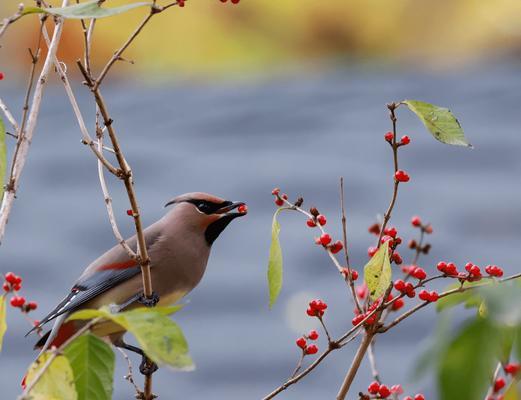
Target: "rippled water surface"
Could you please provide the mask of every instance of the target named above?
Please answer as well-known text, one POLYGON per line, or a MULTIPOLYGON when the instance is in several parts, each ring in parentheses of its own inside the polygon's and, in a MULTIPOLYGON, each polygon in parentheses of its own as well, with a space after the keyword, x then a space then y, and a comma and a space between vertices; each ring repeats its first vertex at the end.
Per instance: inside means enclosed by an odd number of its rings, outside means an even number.
MULTIPOLYGON (((137 190, 146 225, 163 215, 163 204, 175 195, 190 191, 205 191, 249 203, 249 217, 235 221, 216 242, 204 281, 187 297, 188 305, 175 317, 185 331, 197 369, 190 373, 174 373, 165 369, 155 375, 155 388, 161 399, 259 399, 281 383, 291 372, 299 355, 293 341, 311 323, 304 314, 306 300, 318 295, 330 303, 326 320, 335 337, 349 328, 352 310, 343 284, 323 252, 313 244, 313 235, 299 215, 281 215, 286 282, 278 304, 270 312, 267 307, 266 266, 273 203, 269 192, 277 185, 292 196, 303 195, 307 206, 315 205, 329 217, 328 228, 335 237, 340 236, 338 178, 345 175, 350 251, 354 264, 361 267, 367 259, 366 248, 373 243, 365 228, 386 208, 391 192, 391 154, 382 137, 390 126, 384 103, 411 97, 451 107, 461 121, 474 150, 446 146, 433 140, 407 110, 398 111, 400 133, 410 135, 413 143, 401 153, 401 167, 410 172, 411 181, 401 189, 393 221, 406 239, 415 234, 407 221, 415 213, 434 224, 433 252, 421 262, 430 271, 438 259, 502 264, 508 272, 518 271, 521 193, 520 128, 521 73, 513 65, 449 75, 387 74, 350 70, 236 83, 203 84, 180 83, 150 88, 127 83, 107 89, 105 95, 127 156, 134 170, 137 190)), ((59 301, 85 266, 114 243, 99 187, 94 156, 81 144, 78 128, 60 87, 56 86, 46 92, 44 107, 5 240, 0 249, 1 270, 13 270, 25 277, 23 292, 40 303, 37 318, 59 301)), ((431 332, 434 313, 431 309, 408 320, 377 343, 378 366, 385 383, 404 383, 408 393, 418 390, 433 393, 433 382, 410 382, 415 355, 431 332)), ((2 398, 13 399, 19 391, 19 381, 32 357, 33 337, 23 338, 28 325, 19 315, 10 312, 9 327, 0 359, 2 398)), ((304 381, 281 394, 280 399, 333 399, 356 348, 352 345, 334 354, 304 381)), ((132 229, 124 194, 117 182, 112 182, 112 191, 122 229, 129 235, 132 229)), ((132 399, 132 388, 121 378, 125 372, 123 360, 118 359, 114 399, 132 399)), ((352 391, 364 390, 371 376, 365 361, 352 391)), ((20 104, 22 93, 12 88, 1 94, 12 104, 20 104)), ((76 88, 85 111, 94 109, 84 88, 76 88)))

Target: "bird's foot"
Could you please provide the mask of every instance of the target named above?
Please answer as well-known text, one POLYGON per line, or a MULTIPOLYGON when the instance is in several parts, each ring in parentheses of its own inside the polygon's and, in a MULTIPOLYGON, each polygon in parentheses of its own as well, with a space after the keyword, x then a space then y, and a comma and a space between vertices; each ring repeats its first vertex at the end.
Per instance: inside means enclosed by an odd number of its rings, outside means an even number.
POLYGON ((153 307, 159 302, 160 298, 155 292, 152 292, 152 294, 150 298, 147 297, 143 294, 139 297, 137 301, 147 307, 153 307))
POLYGON ((140 365, 139 368, 140 373, 147 376, 152 374, 158 370, 158 368, 157 364, 145 357, 143 357, 140 365))

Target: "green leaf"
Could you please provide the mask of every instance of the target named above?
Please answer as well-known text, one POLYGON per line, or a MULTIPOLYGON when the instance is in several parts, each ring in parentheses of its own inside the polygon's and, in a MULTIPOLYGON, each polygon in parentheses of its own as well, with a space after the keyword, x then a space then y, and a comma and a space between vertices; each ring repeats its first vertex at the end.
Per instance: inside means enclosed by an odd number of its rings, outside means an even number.
POLYGON ((271 242, 269 254, 268 271, 267 275, 268 279, 269 295, 269 307, 272 308, 276 301, 282 288, 283 278, 283 265, 282 252, 279 240, 280 226, 278 222, 277 217, 282 208, 278 208, 274 215, 272 223, 271 242))
POLYGON ((429 131, 434 137, 436 139, 446 144, 472 147, 465 137, 463 130, 459 122, 454 116, 449 109, 441 107, 425 102, 414 100, 404 100, 402 103, 406 104, 411 111, 415 113, 429 131))
POLYGON ((151 360, 160 365, 166 364, 177 369, 188 370, 194 370, 193 362, 188 352, 188 344, 179 326, 166 316, 159 313, 150 312, 146 312, 135 310, 126 312, 125 318, 128 331, 132 333, 143 350, 151 360))
POLYGON ((500 336, 501 350, 499 354, 499 360, 504 364, 508 363, 516 337, 516 331, 514 328, 506 326, 498 326, 498 332, 500 336))
POLYGON ((476 319, 462 329, 456 337, 445 350, 441 357, 441 361, 438 367, 438 376, 440 395, 440 400, 473 400, 484 397, 493 368, 500 350, 499 336, 497 331, 491 323, 484 319, 476 319))
POLYGON ((61 8, 48 8, 28 7, 24 8, 23 14, 44 13, 60 16, 67 19, 85 19, 96 18, 96 19, 114 16, 139 7, 147 6, 151 6, 153 2, 144 2, 132 3, 117 7, 107 8, 103 8, 98 5, 98 0, 94 0, 61 8))
POLYGON ((3 296, 0 296, 0 351, 2 350, 3 338, 7 329, 6 316, 6 300, 5 295, 1 295, 3 296))
MULTIPOLYGON (((478 307, 482 304, 482 299, 479 292, 475 290, 469 290, 462 292, 457 292, 447 296, 440 298, 436 303, 436 310, 440 312, 458 305, 464 302, 466 308, 478 307)), ((445 291, 452 290, 460 287, 462 285, 459 283, 453 283, 446 287, 445 291)), ((479 285, 482 283, 480 282, 465 282, 464 287, 479 285)))
POLYGON ((378 298, 383 295, 391 282, 392 277, 392 273, 389 256, 388 242, 384 242, 378 250, 364 267, 364 279, 369 291, 370 295, 373 300, 378 298))
POLYGON ((109 312, 107 308, 103 308, 98 310, 83 310, 72 314, 69 320, 74 320, 78 319, 82 320, 100 317, 112 320, 121 326, 135 337, 142 349, 151 360, 161 365, 165 364, 177 369, 189 370, 193 369, 193 363, 188 353, 188 345, 180 327, 167 316, 179 310, 182 306, 172 306, 170 307, 140 308, 129 311, 114 314, 109 312))
POLYGON ((491 319, 497 323, 503 325, 512 326, 518 326, 521 322, 521 307, 518 306, 521 304, 521 287, 513 281, 497 284, 490 284, 477 289, 484 300, 486 304, 487 312, 491 319))
MULTIPOLYGON (((55 358, 31 390, 29 396, 31 400, 59 400, 63 399, 72 400, 77 400, 77 394, 75 390, 73 372, 67 358, 60 355, 55 358)), ((40 370, 53 353, 45 352, 31 365, 27 374, 26 381, 27 387, 34 380, 40 370)))
POLYGON ((87 333, 77 338, 69 345, 65 348, 64 353, 68 360, 72 368, 78 400, 109 400, 112 398, 114 367, 115 367, 115 356, 110 346, 93 334, 87 333))
MULTIPOLYGON (((7 155, 5 139, 6 139, 5 128, 4 122, 0 116, 0 202, 2 201, 4 192, 4 185, 6 176, 6 172, 7 160, 6 162, 7 155)), ((0 350, 1 348, 1 341, 0 343, 0 350)))

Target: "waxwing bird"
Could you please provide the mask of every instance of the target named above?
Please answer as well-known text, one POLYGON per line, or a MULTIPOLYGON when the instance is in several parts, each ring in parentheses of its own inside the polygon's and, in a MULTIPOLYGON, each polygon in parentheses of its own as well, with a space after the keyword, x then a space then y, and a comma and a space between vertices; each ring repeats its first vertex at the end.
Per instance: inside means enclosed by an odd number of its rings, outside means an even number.
MULTIPOLYGON (((165 206, 174 206, 165 216, 144 230, 147 248, 151 263, 151 275, 155 301, 162 305, 172 305, 189 292, 199 283, 205 271, 212 244, 232 220, 247 213, 245 203, 227 201, 215 196, 197 192, 182 195, 168 202, 165 206)), ((53 328, 38 341, 35 347, 44 351, 52 346, 58 347, 82 327, 85 321, 65 321, 72 312, 82 309, 96 309, 103 306, 115 306, 126 310, 139 306, 143 299, 141 269, 119 243, 89 265, 72 287, 69 294, 35 327, 28 334, 51 321, 55 321, 53 328)), ((93 333, 110 339, 114 345, 125 348, 143 355, 141 350, 123 342, 124 331, 115 323, 104 322, 93 328, 93 333)), ((134 251, 137 246, 136 235, 125 241, 134 251)), ((140 370, 144 373, 151 373, 143 362, 140 370)))

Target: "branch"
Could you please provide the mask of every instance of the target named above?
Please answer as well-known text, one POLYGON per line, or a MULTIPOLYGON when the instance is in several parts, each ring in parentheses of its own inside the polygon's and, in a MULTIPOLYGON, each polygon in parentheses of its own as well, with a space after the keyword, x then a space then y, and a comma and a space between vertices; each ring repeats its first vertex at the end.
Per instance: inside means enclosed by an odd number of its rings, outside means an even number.
POLYGON ((7 119, 14 129, 18 136, 19 129, 19 126, 16 120, 6 105, 0 97, 0 108, 3 112, 7 119))
POLYGON ((374 350, 374 337, 367 350, 368 359, 369 361, 372 375, 375 381, 381 383, 381 381, 376 364, 376 360, 374 350))
MULTIPOLYGON (((20 144, 19 151, 15 154, 12 164, 12 173, 11 178, 7 186, 0 209, 0 244, 3 238, 18 186, 20 177, 25 164, 30 146, 36 126, 44 89, 52 64, 52 60, 57 50, 61 36, 63 24, 63 19, 58 19, 48 53, 35 88, 31 107, 27 121, 27 126, 24 133, 19 135, 20 144)), ((62 5, 64 7, 68 5, 68 0, 63 0, 62 5)))
POLYGON ((351 291, 353 300, 358 311, 362 313, 362 309, 359 303, 358 298, 356 294, 354 286, 354 282, 352 278, 351 269, 349 261, 349 257, 347 247, 347 237, 346 218, 344 196, 344 180, 342 176, 340 179, 340 189, 341 203, 342 221, 342 225, 344 248, 344 253, 346 262, 346 266, 348 271, 347 278, 351 291))
POLYGON ((18 11, 13 15, 9 17, 3 19, 2 23, 0 26, 0 38, 1 38, 7 29, 8 26, 15 22, 23 16, 24 5, 20 4, 18 8, 18 11))
POLYGON ((374 334, 367 332, 364 337, 360 345, 349 369, 346 375, 339 391, 336 398, 338 400, 344 400, 348 392, 354 378, 360 366, 362 360, 373 338, 374 334))

